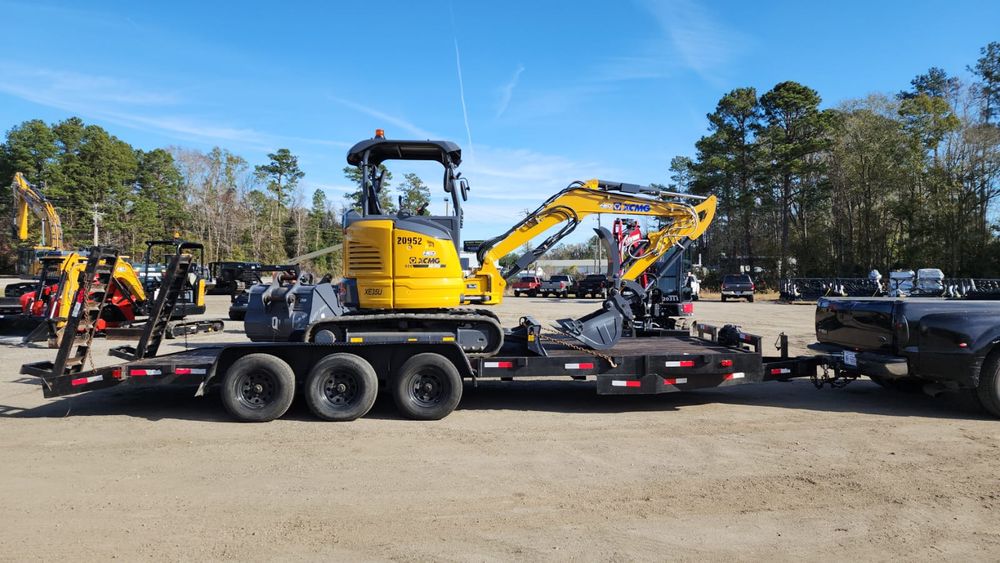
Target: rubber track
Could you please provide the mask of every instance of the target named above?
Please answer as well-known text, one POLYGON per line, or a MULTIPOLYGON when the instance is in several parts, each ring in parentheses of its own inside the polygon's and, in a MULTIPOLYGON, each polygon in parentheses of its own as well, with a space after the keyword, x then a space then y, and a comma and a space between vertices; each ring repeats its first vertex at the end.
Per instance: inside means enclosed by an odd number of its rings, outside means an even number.
MULTIPOLYGON (((494 346, 481 351, 463 350, 471 357, 486 357, 494 355, 499 351, 503 344, 504 338, 504 332, 497 315, 491 311, 480 309, 457 309, 444 313, 403 313, 396 311, 382 313, 360 314, 350 314, 339 317, 332 321, 324 321, 309 327, 305 336, 305 341, 312 341, 313 333, 327 326, 345 327, 345 325, 376 321, 380 322, 402 320, 411 321, 418 320, 439 322, 444 321, 454 321, 455 325, 472 323, 483 323, 493 328, 494 336, 493 340, 494 346)), ((457 325, 455 331, 457 337, 457 325)))

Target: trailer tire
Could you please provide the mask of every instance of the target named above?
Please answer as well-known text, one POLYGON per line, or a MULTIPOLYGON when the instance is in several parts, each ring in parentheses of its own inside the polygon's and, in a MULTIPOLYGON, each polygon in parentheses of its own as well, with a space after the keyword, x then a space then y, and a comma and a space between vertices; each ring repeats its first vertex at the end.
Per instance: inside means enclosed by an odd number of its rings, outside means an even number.
POLYGON ((245 320, 245 312, 230 311, 228 314, 230 320, 241 321, 245 320))
POLYGON ((319 418, 330 421, 352 421, 365 415, 370 410, 376 399, 378 387, 378 378, 374 369, 368 361, 354 354, 338 353, 323 357, 310 371, 305 382, 305 400, 311 411, 319 418))
POLYGON ((1000 417, 1000 352, 994 352, 987 357, 981 369, 980 374, 979 383, 977 387, 977 394, 979 401, 985 410, 995 417, 1000 417))
POLYGON ((242 422, 267 422, 278 418, 285 414, 293 401, 295 390, 295 377, 292 369, 284 360, 268 354, 257 353, 247 355, 237 360, 227 369, 222 381, 222 400, 228 412, 242 422))
POLYGON ((412 356, 404 363, 393 380, 393 397, 399 411, 407 418, 418 420, 439 420, 451 413, 457 406, 461 400, 463 388, 462 378, 453 363, 441 355, 434 353, 423 353, 412 356))

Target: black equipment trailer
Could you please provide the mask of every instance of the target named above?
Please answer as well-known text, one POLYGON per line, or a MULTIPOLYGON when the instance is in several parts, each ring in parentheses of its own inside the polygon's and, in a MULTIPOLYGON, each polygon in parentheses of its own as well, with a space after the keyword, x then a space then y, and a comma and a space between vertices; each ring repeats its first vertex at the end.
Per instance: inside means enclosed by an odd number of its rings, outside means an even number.
MULTIPOLYGON (((41 377, 45 397, 55 397, 122 385, 152 386, 174 384, 198 384, 196 395, 202 395, 209 386, 218 385, 227 410, 240 421, 269 421, 284 415, 299 388, 311 410, 321 419, 345 421, 363 416, 371 408, 379 388, 389 388, 401 413, 411 419, 434 420, 448 415, 460 402, 464 380, 497 379, 507 381, 528 378, 566 377, 595 380, 597 394, 652 394, 810 377, 817 386, 836 383, 836 377, 827 377, 817 357, 789 357, 786 338, 780 338, 780 356, 763 356, 761 338, 728 326, 721 329, 696 324, 692 335, 678 331, 668 336, 626 337, 611 349, 598 353, 580 348, 568 340, 542 334, 540 325, 527 317, 509 335, 510 345, 522 353, 482 357, 466 355, 450 335, 427 333, 383 333, 374 338, 353 338, 351 342, 328 344, 304 343, 248 343, 203 346, 175 353, 156 355, 166 323, 150 323, 136 346, 121 346, 110 351, 125 363, 84 370, 90 345, 82 344, 73 352, 76 335, 75 326, 68 330, 54 362, 36 362, 23 365, 20 373, 41 377)), ((170 291, 157 300, 158 318, 169 317, 170 291)))

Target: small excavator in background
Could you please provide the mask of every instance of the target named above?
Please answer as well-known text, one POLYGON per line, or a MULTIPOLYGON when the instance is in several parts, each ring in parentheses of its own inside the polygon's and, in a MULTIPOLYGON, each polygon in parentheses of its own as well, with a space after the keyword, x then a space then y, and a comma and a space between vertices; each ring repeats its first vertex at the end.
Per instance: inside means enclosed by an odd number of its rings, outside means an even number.
MULTIPOLYGON (((93 306, 82 318, 77 330, 101 334, 114 338, 129 338, 141 333, 156 297, 161 289, 161 271, 153 269, 153 249, 166 247, 172 251, 165 258, 168 263, 174 258, 200 251, 203 264, 204 250, 202 244, 173 239, 147 241, 142 275, 127 261, 116 253, 98 257, 102 262, 97 264, 91 292, 81 306, 89 306, 93 303, 100 303, 100 307, 93 306)), ((85 251, 56 252, 40 253, 41 272, 34 289, 20 296, 18 311, 5 310, 0 316, 0 335, 24 343, 48 340, 50 346, 58 346, 63 334, 69 312, 74 305, 73 299, 78 293, 80 276, 88 267, 91 256, 85 251)), ((188 320, 188 316, 203 314, 205 310, 205 281, 194 267, 197 263, 188 257, 183 279, 179 280, 165 335, 169 338, 201 332, 215 332, 224 329, 223 321, 216 319, 188 320)))
MULTIPOLYGON (((348 151, 347 163, 359 168, 361 180, 360 210, 347 211, 343 219, 344 278, 335 284, 252 287, 245 324, 246 333, 253 341, 359 342, 455 341, 471 356, 495 355, 504 344, 505 333, 496 315, 484 308, 461 308, 467 305, 495 305, 501 303, 508 279, 529 266, 594 213, 655 218, 662 227, 647 234, 646 252, 622 265, 618 252, 608 252, 615 285, 600 310, 582 318, 558 320, 557 330, 596 350, 609 349, 628 331, 635 318, 632 301, 646 300, 646 289, 633 281, 670 250, 688 244, 705 232, 715 213, 716 199, 667 192, 641 185, 595 180, 573 182, 503 234, 478 246, 479 266, 465 276, 459 258, 463 217, 462 203, 468 198, 469 184, 456 169, 461 162, 461 148, 448 141, 389 141, 379 129, 374 138, 359 142, 348 151), (444 167, 443 189, 451 198, 452 214, 440 216, 385 213, 378 201, 386 176, 379 166, 388 160, 437 161, 444 167), (551 229, 555 232, 501 270, 498 261, 551 229)), ((596 231, 609 251, 614 247, 611 233, 603 228, 596 231)))

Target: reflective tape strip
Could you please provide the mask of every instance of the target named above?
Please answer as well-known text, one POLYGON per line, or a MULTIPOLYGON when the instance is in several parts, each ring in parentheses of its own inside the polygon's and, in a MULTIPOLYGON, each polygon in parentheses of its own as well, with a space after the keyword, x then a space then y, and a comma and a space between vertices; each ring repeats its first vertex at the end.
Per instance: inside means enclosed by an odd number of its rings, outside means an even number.
POLYGON ((665 361, 665 367, 694 367, 695 363, 693 360, 686 360, 682 361, 665 361))
POLYGON ((688 382, 688 378, 675 378, 671 379, 665 379, 663 380, 665 384, 671 385, 684 384, 688 382))
POLYGON ((363 342, 363 338, 361 337, 351 337, 350 340, 351 343, 361 343, 363 342))
POLYGON ((568 363, 563 365, 565 369, 594 369, 594 363, 568 363))
POLYGON ((207 374, 207 369, 203 368, 178 368, 174 370, 174 374, 181 375, 203 375, 207 374))
POLYGON ((513 362, 505 361, 500 362, 484 362, 484 368, 505 368, 509 369, 514 367, 513 362))
POLYGON ((442 339, 443 342, 451 342, 455 341, 455 337, 453 336, 446 336, 442 337, 442 339))
POLYGON ((635 380, 612 380, 612 386, 621 387, 641 387, 641 381, 635 380))
POLYGON ((726 380, 740 379, 745 377, 745 373, 741 372, 733 372, 735 373, 726 374, 725 379, 726 380))
POLYGON ((71 380, 71 385, 74 386, 84 385, 89 383, 93 383, 103 381, 103 375, 96 375, 92 376, 80 378, 71 380))
POLYGON ((145 369, 133 369, 129 371, 129 375, 134 377, 137 376, 162 375, 162 370, 145 369))
POLYGON ((784 374, 789 374, 793 371, 792 370, 788 368, 775 368, 770 370, 771 375, 784 374))

